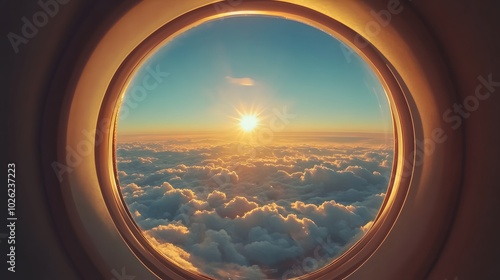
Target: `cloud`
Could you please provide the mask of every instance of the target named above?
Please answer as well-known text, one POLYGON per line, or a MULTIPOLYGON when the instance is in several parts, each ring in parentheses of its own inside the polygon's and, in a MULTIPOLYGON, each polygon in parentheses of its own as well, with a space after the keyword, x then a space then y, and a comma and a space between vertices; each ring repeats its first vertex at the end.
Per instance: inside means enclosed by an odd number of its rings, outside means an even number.
POLYGON ((226 194, 222 192, 215 190, 207 196, 207 202, 208 202, 210 206, 214 208, 219 206, 222 204, 223 204, 226 199, 226 194))
POLYGON ((181 223, 176 223, 178 224, 172 223, 174 224, 160 225, 155 227, 147 231, 149 235, 156 238, 157 240, 160 239, 169 243, 177 244, 187 242, 187 234, 189 233, 189 229, 181 223))
POLYGON ((154 246, 169 260, 180 267, 193 272, 202 272, 196 267, 188 260, 192 257, 189 253, 179 247, 167 242, 158 242, 154 237, 150 236, 145 232, 145 236, 150 242, 154 246))
POLYGON ((216 278, 235 277, 250 279, 281 278, 295 263, 313 255, 317 248, 322 248, 322 259, 317 261, 323 266, 346 250, 370 228, 384 199, 390 176, 392 161, 392 147, 382 147, 310 145, 301 144, 281 146, 275 145, 264 148, 256 147, 256 157, 235 153, 234 145, 173 140, 147 143, 123 143, 118 146, 117 155, 121 191, 130 211, 147 239, 167 257, 184 268, 216 278))
POLYGON ((242 86, 253 86, 255 85, 255 81, 249 77, 237 78, 229 76, 225 76, 226 79, 229 83, 242 86))
POLYGON ((223 206, 216 208, 216 212, 223 218, 229 218, 233 219, 239 216, 240 217, 244 216, 245 214, 258 207, 258 203, 248 201, 247 198, 237 196, 230 201, 224 204, 223 206))

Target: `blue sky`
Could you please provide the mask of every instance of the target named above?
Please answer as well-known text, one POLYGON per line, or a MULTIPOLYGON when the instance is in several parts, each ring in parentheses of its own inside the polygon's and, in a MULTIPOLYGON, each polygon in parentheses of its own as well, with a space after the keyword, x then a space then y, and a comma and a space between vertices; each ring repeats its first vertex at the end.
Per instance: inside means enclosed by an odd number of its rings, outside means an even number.
POLYGON ((170 74, 153 89, 148 91, 145 98, 139 101, 126 91, 124 105, 129 107, 126 114, 122 110, 118 128, 118 134, 164 134, 176 132, 210 132, 235 130, 240 114, 259 113, 260 125, 266 125, 274 110, 285 110, 296 117, 285 126, 285 131, 298 132, 392 132, 391 116, 385 94, 378 80, 365 62, 355 54, 347 61, 339 41, 328 34, 308 25, 280 18, 259 16, 238 16, 209 22, 193 28, 171 40, 148 58, 138 70, 130 84, 129 88, 142 84, 149 74, 145 67, 158 68, 170 74))

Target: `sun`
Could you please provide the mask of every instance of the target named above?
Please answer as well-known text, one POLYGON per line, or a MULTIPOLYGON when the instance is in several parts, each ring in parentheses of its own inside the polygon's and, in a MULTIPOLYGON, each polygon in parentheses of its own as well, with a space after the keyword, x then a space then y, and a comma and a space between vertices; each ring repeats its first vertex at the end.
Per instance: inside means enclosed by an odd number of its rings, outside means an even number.
POLYGON ((246 132, 250 132, 253 130, 254 130, 258 123, 258 120, 256 116, 252 115, 243 115, 242 117, 241 115, 240 124, 241 128, 246 132))

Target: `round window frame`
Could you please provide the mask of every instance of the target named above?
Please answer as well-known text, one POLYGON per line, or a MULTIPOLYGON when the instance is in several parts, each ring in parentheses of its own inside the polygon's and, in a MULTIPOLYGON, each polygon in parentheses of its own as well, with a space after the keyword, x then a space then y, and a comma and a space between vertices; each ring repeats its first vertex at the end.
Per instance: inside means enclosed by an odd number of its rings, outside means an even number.
MULTIPOLYGON (((343 278, 349 276, 369 275, 381 261, 377 256, 382 249, 395 247, 390 245, 383 248, 383 244, 390 236, 391 231, 398 228, 397 220, 404 214, 404 205, 419 195, 415 184, 425 172, 429 172, 426 164, 414 165, 417 139, 424 139, 430 124, 439 123, 435 116, 453 100, 451 85, 446 82, 446 75, 442 61, 436 59, 431 72, 439 74, 437 79, 421 74, 427 88, 431 83, 436 91, 441 89, 448 94, 443 98, 429 98, 437 102, 422 101, 422 96, 415 96, 415 82, 408 83, 408 71, 401 71, 401 64, 381 55, 386 48, 380 48, 376 41, 367 39, 372 45, 359 49, 354 40, 359 33, 343 24, 341 16, 334 17, 328 10, 319 11, 321 1, 311 1, 310 5, 295 3, 301 1, 246 1, 227 13, 214 13, 213 1, 196 1, 190 9, 185 8, 181 15, 163 25, 153 35, 169 30, 174 36, 193 25, 193 19, 206 21, 218 17, 248 13, 256 13, 288 17, 315 26, 320 25, 356 50, 370 65, 386 88, 393 112, 395 143, 394 163, 391 181, 386 198, 373 226, 363 238, 344 254, 326 267, 302 278, 307 279, 322 279, 343 278), (432 107, 426 111, 434 111, 430 120, 421 115, 422 103, 432 107), (403 176, 404 171, 410 171, 411 175, 403 176), (185 28, 174 28, 174 23, 185 28), (336 29, 330 29, 333 24, 336 29)), ((66 97, 58 143, 59 148, 58 155, 59 162, 68 162, 68 147, 77 145, 82 141, 81 129, 93 128, 97 133, 93 142, 95 153, 68 175, 68 180, 61 182, 65 205, 71 205, 69 215, 75 217, 72 226, 86 232, 97 227, 91 225, 97 212, 105 215, 107 221, 114 221, 106 233, 90 236, 78 235, 83 244, 97 246, 96 237, 121 237, 120 245, 127 245, 132 254, 126 254, 129 260, 137 259, 136 265, 126 264, 135 268, 135 275, 163 277, 167 276, 173 279, 207 279, 202 276, 181 269, 169 262, 145 241, 125 205, 118 188, 114 156, 114 133, 109 132, 116 127, 117 103, 133 71, 144 58, 144 49, 154 50, 142 39, 129 54, 120 52, 124 62, 112 72, 106 72, 108 80, 101 80, 100 91, 93 97, 89 97, 94 105, 89 120, 83 122, 76 120, 82 111, 83 89, 95 76, 89 72, 92 68, 89 63, 83 66, 83 71, 77 75, 74 88, 70 89, 66 97), (81 197, 78 189, 83 185, 94 185, 91 192, 81 197), (87 180, 81 177, 93 172, 92 178, 87 180), (98 204, 98 209, 88 209, 98 204), (86 204, 93 197, 96 201, 86 204)), ((109 274, 109 267, 119 268, 106 250, 89 248, 87 253, 94 259, 103 274, 109 274)), ((430 52, 412 57, 412 64, 417 64, 421 56, 439 57, 439 52, 433 48, 430 52)), ((339 9, 362 9, 370 6, 364 1, 354 1, 356 5, 339 9)), ((428 36, 416 18, 412 18, 417 24, 409 29, 420 31, 419 36, 424 37, 428 36)), ((443 146, 439 146, 440 150, 433 153, 430 157, 453 154, 443 146)), ((444 213, 433 220, 451 221, 452 213, 444 213)), ((455 137, 450 146, 461 147, 461 137, 455 137)), ((452 174, 461 167, 456 163, 446 174, 452 174)), ((425 163, 440 162, 440 159, 426 157, 425 163)), ((454 187, 455 179, 442 189, 449 190, 454 187)), ((436 254, 435 250, 428 254, 419 254, 420 258, 436 254)), ((455 162, 460 162, 461 155, 454 153, 455 162)), ((406 232, 408 227, 407 222, 399 231, 406 232)), ((455 205, 451 197, 445 205, 455 205)), ((428 267, 429 260, 417 267, 428 267)), ((436 240, 445 238, 441 232, 436 240)), ((436 174, 432 174, 427 177, 436 178, 436 174)), ((388 26, 389 31, 394 31, 392 26, 388 26)), ((140 9, 141 3, 133 8, 140 9)), ((428 219, 427 224, 435 224, 428 219)), ((97 59, 91 56, 88 61, 97 59)), ((101 52, 107 49, 102 47, 101 52)))
MULTIPOLYGON (((233 11, 225 13, 214 13, 214 8, 201 8, 184 15, 163 26, 147 38, 131 53, 120 67, 108 89, 101 111, 100 119, 110 119, 112 123, 117 123, 120 103, 131 79, 138 68, 144 62, 159 49, 179 35, 195 26, 203 24, 209 21, 237 15, 252 16, 275 16, 294 20, 314 26, 343 41, 350 46, 354 46, 355 42, 347 41, 347 38, 355 38, 356 33, 342 25, 338 22, 314 12, 301 9, 298 14, 295 6, 291 9, 282 5, 260 5, 252 6, 252 10, 233 11), (321 20, 316 21, 312 18, 321 20)), ((176 265, 165 259, 142 235, 119 190, 118 169, 115 164, 113 174, 104 173, 100 181, 106 202, 113 216, 120 215, 124 219, 118 219, 118 223, 124 220, 125 224, 119 224, 119 228, 129 228, 134 236, 129 236, 130 230, 122 232, 131 248, 139 247, 131 240, 138 240, 141 246, 153 252, 154 257, 170 270, 175 271, 176 265), (115 204, 116 200, 123 202, 115 204), (110 177, 115 179, 110 181, 110 177)), ((388 94, 387 99, 393 112, 402 107, 406 101, 399 85, 387 67, 386 62, 372 47, 364 47, 359 55, 364 58, 374 71, 382 83, 385 90, 393 94, 388 94), (367 60, 369 56, 372 60, 367 60), (381 70, 384 65, 385 69, 381 70)), ((374 234, 367 234, 350 247, 348 251, 323 268, 306 275, 306 279, 317 279, 322 270, 331 270, 340 271, 340 267, 348 259, 356 259, 356 263, 362 263, 364 259, 357 259, 354 255, 358 253, 370 239, 374 238, 374 234)), ((400 207, 394 204, 394 199, 390 200, 390 195, 398 192, 392 192, 395 177, 391 176, 388 188, 387 195, 374 222, 374 229, 380 232, 384 226, 376 222, 381 218, 385 218, 387 210, 400 207)), ((97 162, 108 162, 111 157, 116 164, 116 141, 112 141, 112 147, 113 155, 109 158, 109 147, 102 145, 97 150, 97 162)), ((114 133, 104 134, 105 142, 110 142, 106 139, 116 139, 116 125, 110 128, 114 133)), ((187 273, 183 270, 175 272, 179 274, 184 273, 192 279, 197 279, 198 275, 187 273)), ((398 135, 396 129, 399 118, 392 116, 394 124, 394 136, 398 135)), ((397 146, 398 141, 394 141, 394 158, 397 158, 398 152, 397 146)), ((396 174, 397 166, 394 160, 390 175, 396 174)), ((412 136, 413 125, 410 130, 404 133, 410 140, 412 136)), ((154 262, 146 258, 143 262, 153 264, 154 262)), ((405 195, 404 186, 398 193, 405 195)), ((142 252, 135 250, 136 254, 146 255, 142 252)), ((400 109, 395 114, 402 115, 401 109, 400 109)), ((110 170, 105 167, 98 170, 110 170)), ((401 181, 397 186, 398 190, 401 186, 401 181)), ((333 277, 345 276, 345 273, 333 277)), ((368 233, 375 232, 369 229, 368 233)), ((402 166, 406 168, 412 167, 402 166)))

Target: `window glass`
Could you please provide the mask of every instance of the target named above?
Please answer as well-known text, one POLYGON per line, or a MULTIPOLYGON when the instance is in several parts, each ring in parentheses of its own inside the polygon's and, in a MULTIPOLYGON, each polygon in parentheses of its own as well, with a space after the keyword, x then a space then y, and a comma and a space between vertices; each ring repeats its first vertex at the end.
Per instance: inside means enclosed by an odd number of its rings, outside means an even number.
POLYGON ((385 198, 392 170, 394 143, 392 116, 386 94, 379 80, 364 60, 339 40, 312 26, 282 18, 266 16, 234 16, 207 22, 192 28, 167 42, 140 65, 130 81, 121 103, 116 132, 116 155, 120 189, 126 205, 145 238, 169 260, 183 268, 218 279, 283 279, 297 277, 319 269, 338 257, 363 236, 371 226, 385 198))

